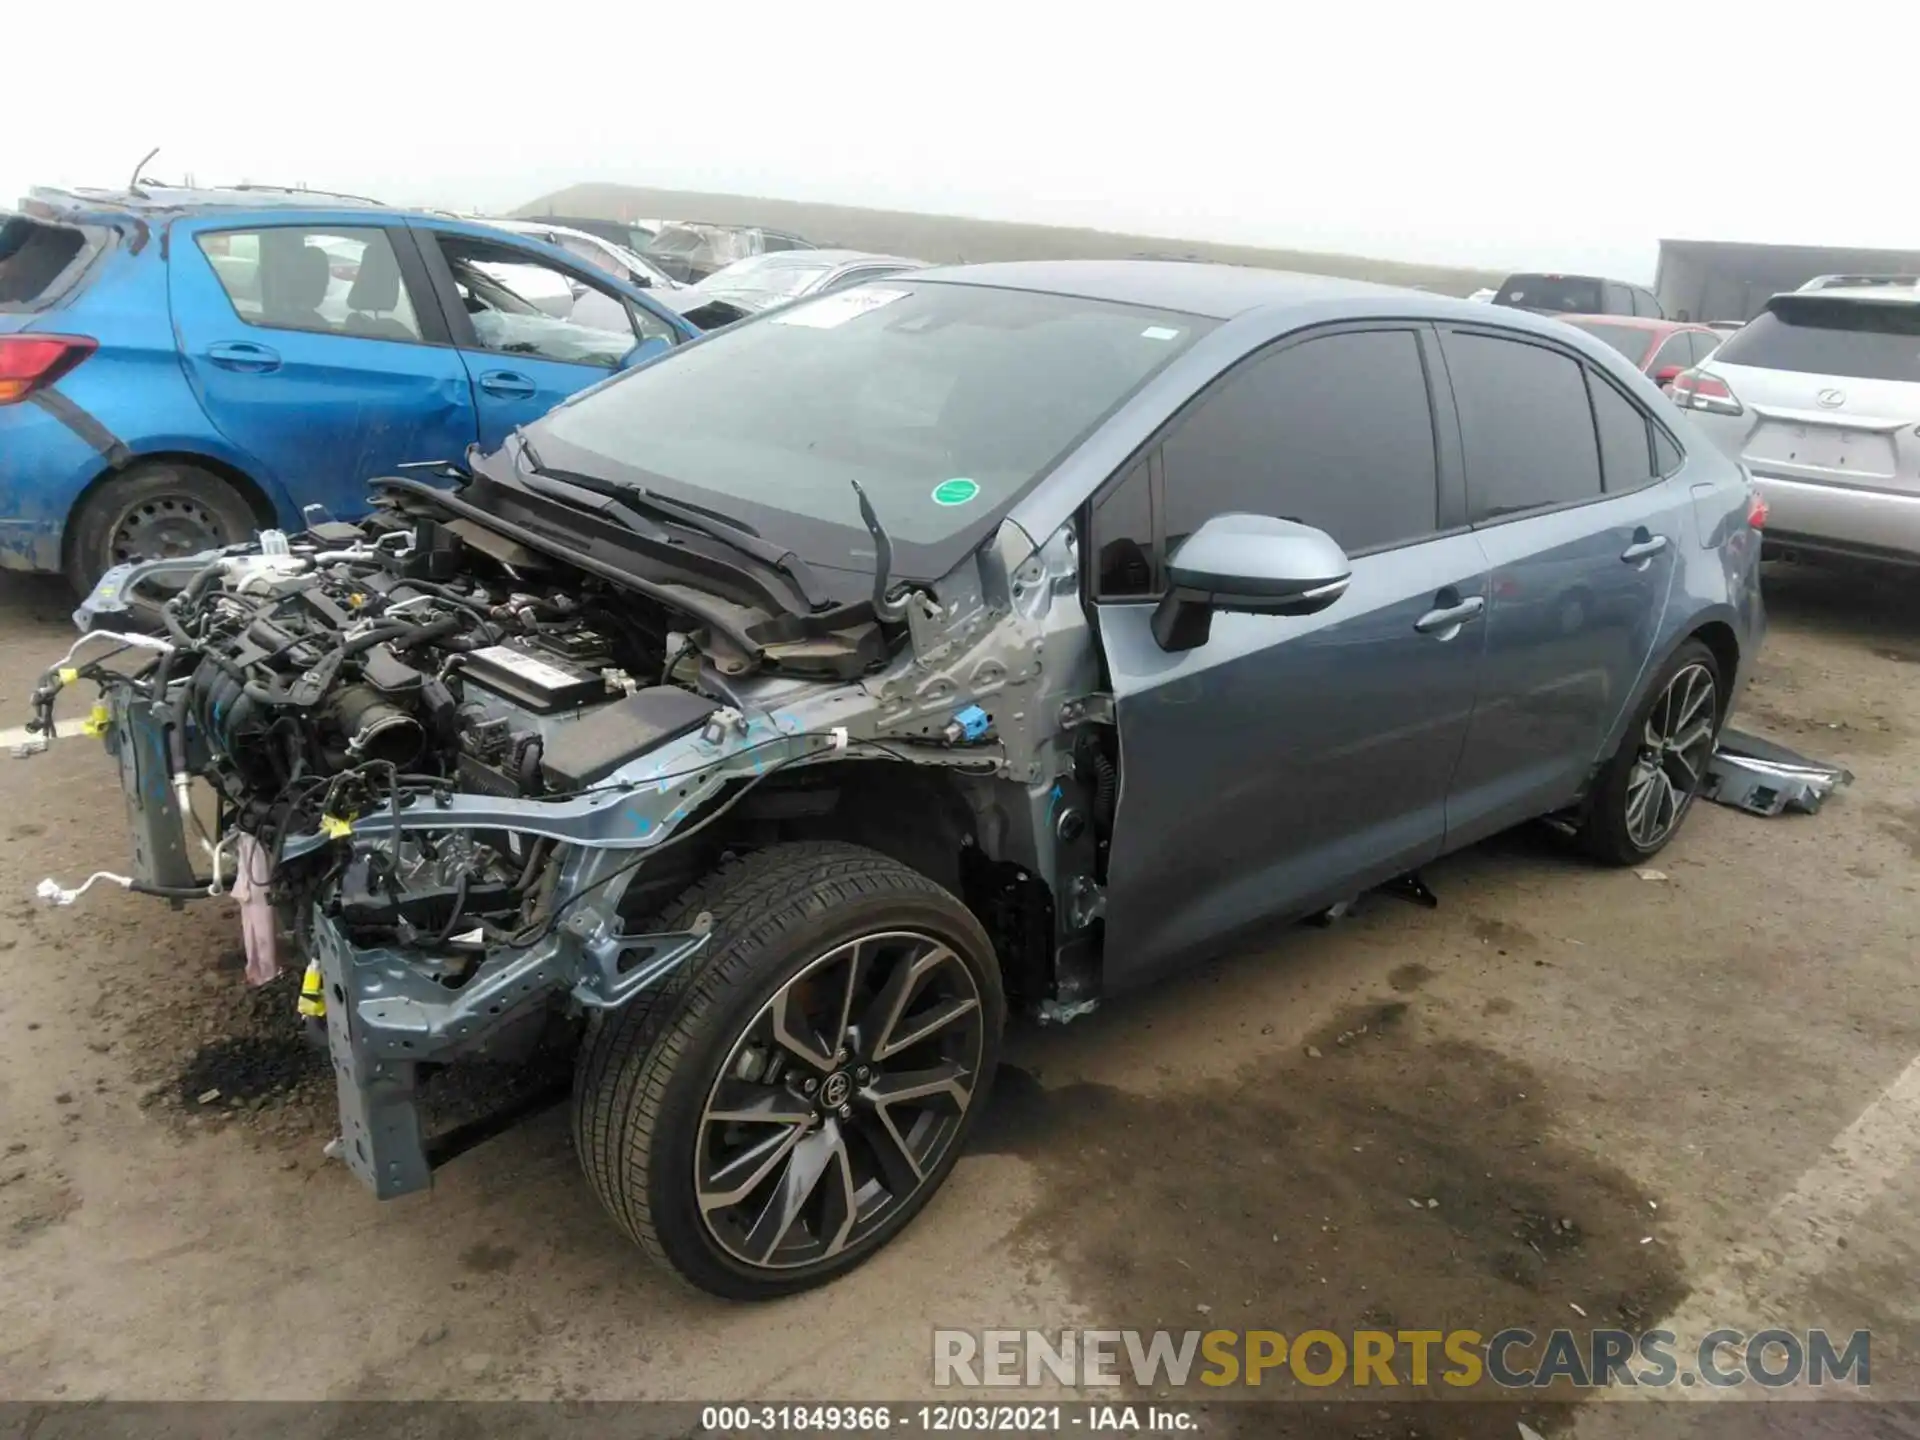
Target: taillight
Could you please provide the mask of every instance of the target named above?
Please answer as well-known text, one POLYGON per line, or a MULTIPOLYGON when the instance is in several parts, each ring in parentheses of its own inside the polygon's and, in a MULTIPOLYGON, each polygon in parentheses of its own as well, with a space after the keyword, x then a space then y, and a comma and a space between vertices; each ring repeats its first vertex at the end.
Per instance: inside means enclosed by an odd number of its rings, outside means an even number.
POLYGON ((92 338, 29 334, 0 336, 0 404, 16 402, 53 383, 69 372, 96 349, 98 343, 92 338))
POLYGON ((1683 372, 1672 381, 1671 398, 1680 407, 1727 415, 1740 415, 1744 408, 1723 379, 1695 368, 1683 372))
POLYGON ((1747 521, 1750 528, 1757 530, 1763 529, 1770 515, 1770 507, 1764 496, 1756 491, 1750 493, 1747 521))

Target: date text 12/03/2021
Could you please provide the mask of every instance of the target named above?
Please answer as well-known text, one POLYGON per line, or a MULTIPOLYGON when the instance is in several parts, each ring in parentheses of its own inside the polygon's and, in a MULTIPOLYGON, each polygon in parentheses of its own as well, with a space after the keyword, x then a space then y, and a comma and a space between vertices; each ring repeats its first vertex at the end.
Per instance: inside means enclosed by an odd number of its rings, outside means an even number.
POLYGON ((1121 1404, 847 1404, 714 1405, 702 1408, 701 1430, 714 1435, 793 1434, 970 1433, 1192 1433, 1202 1428, 1196 1411, 1178 1406, 1121 1404))

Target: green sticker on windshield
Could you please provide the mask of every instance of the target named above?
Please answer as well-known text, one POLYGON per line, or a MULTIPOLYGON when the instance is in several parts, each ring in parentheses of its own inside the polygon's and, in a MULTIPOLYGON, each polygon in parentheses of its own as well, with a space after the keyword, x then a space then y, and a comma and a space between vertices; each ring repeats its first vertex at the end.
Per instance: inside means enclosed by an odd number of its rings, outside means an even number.
POLYGON ((981 489, 974 479, 961 477, 948 479, 935 487, 930 496, 936 504, 949 507, 963 505, 975 499, 981 489))

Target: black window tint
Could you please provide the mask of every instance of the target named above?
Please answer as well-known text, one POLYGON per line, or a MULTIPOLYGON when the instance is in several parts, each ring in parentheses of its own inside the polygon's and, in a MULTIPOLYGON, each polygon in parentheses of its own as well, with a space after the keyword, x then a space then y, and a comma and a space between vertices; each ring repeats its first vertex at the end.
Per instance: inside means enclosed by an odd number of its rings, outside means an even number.
POLYGON ((1678 447, 1669 435, 1657 425, 1653 426, 1655 462, 1658 473, 1663 477, 1670 476, 1680 468, 1683 457, 1678 447))
POLYGON ((1168 440, 1162 450, 1168 550, 1214 514, 1239 511, 1289 518, 1323 529, 1352 553, 1417 539, 1436 530, 1436 470, 1431 409, 1416 335, 1409 330, 1353 332, 1313 339, 1252 362, 1228 378, 1168 440))
POLYGON ((1605 313, 1605 307, 1602 295, 1602 282, 1590 278, 1532 273, 1521 273, 1507 277, 1492 303, 1540 311, 1568 313, 1605 313))
POLYGON ((1630 491, 1648 483, 1654 476, 1650 461, 1648 421, 1642 411, 1612 385, 1597 375, 1589 374, 1588 381, 1591 393, 1605 488, 1609 492, 1630 491))
POLYGON ((1647 374, 1657 376, 1662 371, 1670 367, 1686 369, 1693 363, 1693 349, 1691 336, 1683 332, 1669 337, 1647 367, 1647 374))
POLYGON ((1767 310, 1725 340, 1716 358, 1725 364, 1854 378, 1920 383, 1920 306, 1909 302, 1883 302, 1829 297, 1815 293, 1778 296, 1768 302, 1767 310))
POLYGON ((1152 536, 1148 459, 1141 459, 1121 482, 1112 488, 1094 505, 1092 530, 1096 595, 1101 598, 1126 598, 1153 595, 1159 590, 1152 536))
POLYGON ((55 282, 84 249, 87 237, 78 229, 42 223, 19 216, 0 217, 0 305, 27 305, 48 298, 55 282))
POLYGON ((1546 347, 1457 331, 1446 338, 1447 361, 1458 407, 1466 465, 1469 515, 1476 522, 1594 497, 1602 492, 1594 424, 1580 364, 1546 347))

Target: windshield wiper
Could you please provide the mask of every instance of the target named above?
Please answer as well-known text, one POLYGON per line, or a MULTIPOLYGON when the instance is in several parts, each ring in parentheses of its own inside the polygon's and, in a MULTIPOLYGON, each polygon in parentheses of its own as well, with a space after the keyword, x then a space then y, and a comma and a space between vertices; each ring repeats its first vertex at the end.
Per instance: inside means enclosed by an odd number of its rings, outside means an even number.
POLYGON ((669 543, 681 543, 654 523, 661 520, 712 539, 786 577, 811 609, 820 609, 831 602, 808 564, 790 549, 766 541, 751 531, 709 516, 701 509, 634 485, 611 485, 588 475, 546 468, 524 437, 517 437, 519 452, 533 473, 525 478, 542 478, 599 498, 605 505, 589 507, 646 536, 669 543), (644 518, 643 512, 653 516, 653 523, 644 518))
POLYGON ((520 476, 522 484, 535 493, 557 500, 614 522, 631 532, 658 543, 671 545, 678 543, 662 526, 603 492, 577 483, 572 480, 540 471, 520 476))

